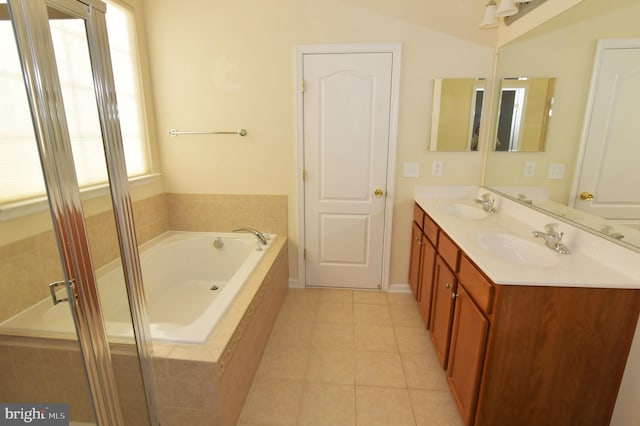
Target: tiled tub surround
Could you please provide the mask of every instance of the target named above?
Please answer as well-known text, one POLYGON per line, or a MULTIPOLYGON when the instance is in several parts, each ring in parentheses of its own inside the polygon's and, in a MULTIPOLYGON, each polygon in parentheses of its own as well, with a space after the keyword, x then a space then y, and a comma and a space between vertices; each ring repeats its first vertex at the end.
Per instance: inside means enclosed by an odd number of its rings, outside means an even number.
MULTIPOLYGON (((251 226, 263 232, 287 236, 287 196, 281 195, 162 194, 133 202, 133 207, 138 243, 142 244, 169 230, 184 231, 229 232, 238 227, 251 226)), ((2 291, 13 296, 0 298, 0 322, 45 298, 49 297, 48 283, 62 279, 58 252, 52 230, 0 247, 0 272, 2 291)), ((100 268, 118 256, 118 245, 112 211, 106 211, 86 218, 94 268, 100 268)))
MULTIPOLYGON (((239 416, 288 286, 288 268, 286 238, 278 237, 204 345, 154 344, 154 373, 158 394, 158 404, 163 425, 235 425, 239 416)), ((54 339, 0 336, 0 371, 4 382, 0 389, 0 400, 10 402, 48 400, 71 401, 72 419, 76 421, 91 421, 91 413, 76 343, 54 339), (69 374, 59 374, 63 370, 69 374)), ((144 423, 145 404, 133 347, 118 343, 112 344, 116 377, 126 424, 136 426, 144 423)))

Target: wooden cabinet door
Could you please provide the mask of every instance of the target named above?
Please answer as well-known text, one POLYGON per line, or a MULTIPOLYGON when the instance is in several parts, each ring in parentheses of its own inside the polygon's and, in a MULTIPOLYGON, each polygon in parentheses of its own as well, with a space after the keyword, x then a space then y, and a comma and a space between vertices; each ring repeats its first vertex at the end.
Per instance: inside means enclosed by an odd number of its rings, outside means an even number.
POLYGON ((434 277, 434 284, 430 330, 431 338, 442 365, 446 370, 447 366, 454 302, 452 297, 453 293, 456 289, 457 282, 455 276, 448 267, 442 258, 437 256, 434 277))
POLYGON ((430 327, 431 307, 433 298, 434 280, 434 271, 436 259, 436 249, 425 237, 422 246, 420 289, 420 299, 418 305, 420 312, 426 327, 428 330, 430 327))
POLYGON ((448 365, 448 380, 463 418, 465 425, 472 425, 474 417, 480 382, 489 327, 489 322, 481 311, 475 304, 465 290, 463 282, 458 284, 457 294, 448 365))
POLYGON ((421 264, 421 256, 424 237, 422 231, 414 221, 412 227, 410 259, 409 274, 408 281, 413 294, 416 300, 419 300, 421 264))

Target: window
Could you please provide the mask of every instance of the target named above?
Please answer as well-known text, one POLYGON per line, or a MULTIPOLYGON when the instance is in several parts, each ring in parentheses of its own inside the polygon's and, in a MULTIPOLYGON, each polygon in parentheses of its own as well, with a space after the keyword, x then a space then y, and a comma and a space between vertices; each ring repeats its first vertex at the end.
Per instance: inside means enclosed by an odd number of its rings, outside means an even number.
MULTIPOLYGON (((42 197, 45 192, 31 117, 25 93, 20 65, 10 21, 0 21, 0 83, 0 205, 42 197)), ((83 78, 74 71, 75 66, 65 67, 65 64, 77 64, 88 60, 84 29, 77 21, 53 20, 50 24, 59 71, 77 174, 80 186, 84 188, 108 182, 107 178, 100 129, 97 119, 97 110, 91 93, 93 86, 90 76, 83 78)), ((107 8, 107 23, 118 105, 127 170, 130 177, 144 175, 150 172, 149 153, 142 101, 133 11, 120 4, 109 0, 107 8)))

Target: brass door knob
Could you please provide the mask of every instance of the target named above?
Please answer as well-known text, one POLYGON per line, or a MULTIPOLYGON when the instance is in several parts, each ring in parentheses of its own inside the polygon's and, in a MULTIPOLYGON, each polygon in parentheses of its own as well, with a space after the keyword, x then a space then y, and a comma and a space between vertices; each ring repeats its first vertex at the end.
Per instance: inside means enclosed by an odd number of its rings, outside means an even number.
POLYGON ((379 198, 383 197, 384 193, 384 191, 380 188, 379 188, 374 191, 374 195, 378 198, 379 198))
POLYGON ((588 201, 593 200, 594 197, 593 194, 592 194, 588 192, 582 192, 580 195, 580 199, 583 200, 588 201))

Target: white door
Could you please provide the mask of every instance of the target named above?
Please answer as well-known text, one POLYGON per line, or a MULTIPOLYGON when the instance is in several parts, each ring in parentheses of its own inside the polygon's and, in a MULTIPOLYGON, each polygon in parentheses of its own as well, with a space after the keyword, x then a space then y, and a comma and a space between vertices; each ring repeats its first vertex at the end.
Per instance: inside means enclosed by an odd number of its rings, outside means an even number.
POLYGON ((591 97, 591 112, 588 117, 586 138, 583 161, 577 184, 575 207, 600 217, 617 220, 640 218, 640 127, 640 39, 632 41, 621 40, 623 47, 610 46, 613 41, 599 45, 599 61, 596 60, 591 97))
POLYGON ((382 280, 385 215, 385 199, 387 191, 387 168, 390 127, 392 72, 393 53, 341 53, 337 54, 304 54, 303 59, 304 98, 303 104, 305 240, 306 246, 305 274, 307 286, 322 286, 360 288, 380 288, 382 280))

